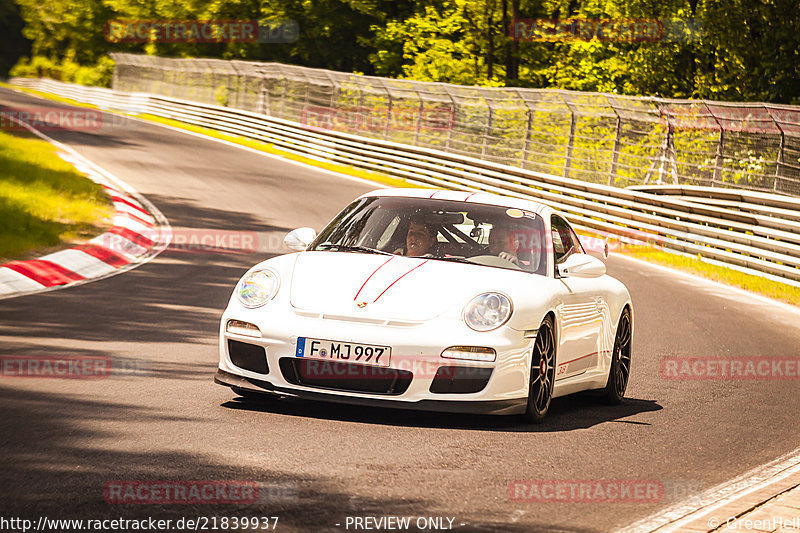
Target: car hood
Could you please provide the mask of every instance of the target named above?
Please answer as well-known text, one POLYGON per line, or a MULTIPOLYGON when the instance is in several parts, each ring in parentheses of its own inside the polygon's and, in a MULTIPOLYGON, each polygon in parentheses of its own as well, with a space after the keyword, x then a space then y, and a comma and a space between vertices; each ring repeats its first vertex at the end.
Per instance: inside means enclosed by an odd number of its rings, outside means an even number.
POLYGON ((490 290, 503 290, 504 286, 513 286, 509 277, 518 280, 521 273, 503 269, 410 257, 340 252, 303 252, 297 257, 291 281, 290 300, 292 306, 303 311, 333 315, 392 320, 419 321, 428 320, 455 307, 458 314, 469 300, 482 292, 490 290))

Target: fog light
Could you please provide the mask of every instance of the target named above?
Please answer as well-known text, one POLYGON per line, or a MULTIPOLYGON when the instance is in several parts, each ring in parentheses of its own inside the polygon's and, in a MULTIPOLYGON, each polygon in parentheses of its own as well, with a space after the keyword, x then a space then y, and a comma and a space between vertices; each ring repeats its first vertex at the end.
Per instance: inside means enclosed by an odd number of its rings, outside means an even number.
POLYGON ((496 358, 496 352, 494 349, 485 347, 459 346, 454 346, 446 349, 442 352, 441 357, 451 359, 470 360, 488 362, 494 362, 496 358))
POLYGON ((228 320, 226 327, 226 332, 232 334, 254 337, 261 337, 261 333, 258 327, 252 324, 246 322, 235 320, 228 320))

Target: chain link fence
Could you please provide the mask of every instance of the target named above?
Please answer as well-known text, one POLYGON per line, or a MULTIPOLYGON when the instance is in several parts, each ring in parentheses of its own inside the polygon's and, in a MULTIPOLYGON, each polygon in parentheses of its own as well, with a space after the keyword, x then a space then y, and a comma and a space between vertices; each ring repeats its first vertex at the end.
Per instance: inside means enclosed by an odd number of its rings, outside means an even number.
POLYGON ((115 90, 155 94, 256 112, 301 123, 311 129, 334 130, 481 158, 485 160, 565 177, 623 187, 646 184, 682 184, 739 188, 800 196, 800 107, 757 103, 732 103, 635 97, 545 89, 487 88, 382 78, 272 63, 202 59, 176 59, 130 54, 111 54, 116 62, 113 84, 115 90))

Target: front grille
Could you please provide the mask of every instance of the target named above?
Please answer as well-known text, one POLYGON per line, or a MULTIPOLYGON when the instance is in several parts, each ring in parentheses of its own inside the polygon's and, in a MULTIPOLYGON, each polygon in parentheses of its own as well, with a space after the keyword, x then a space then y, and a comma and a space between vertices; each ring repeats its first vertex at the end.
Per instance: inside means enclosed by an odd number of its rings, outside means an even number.
POLYGON ((255 345, 234 340, 228 338, 228 352, 232 363, 236 366, 243 369, 262 374, 268 374, 269 372, 265 349, 261 346, 255 345))
POLYGON ((447 366, 440 366, 431 384, 430 392, 435 393, 474 393, 479 392, 485 388, 493 372, 493 368, 481 367, 447 366))
POLYGON ((412 372, 376 366, 299 358, 292 358, 288 357, 280 359, 279 364, 284 377, 287 382, 298 385, 343 391, 393 395, 403 394, 410 386, 413 376, 412 372))

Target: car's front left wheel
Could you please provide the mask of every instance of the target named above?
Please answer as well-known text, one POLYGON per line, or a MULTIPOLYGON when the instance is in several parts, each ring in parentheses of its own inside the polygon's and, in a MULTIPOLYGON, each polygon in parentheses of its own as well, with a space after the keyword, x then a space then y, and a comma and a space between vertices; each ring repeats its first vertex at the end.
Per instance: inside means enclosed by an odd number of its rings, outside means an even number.
POLYGON ((555 377, 556 348, 554 324, 552 317, 548 315, 539 327, 532 351, 527 408, 525 417, 529 422, 536 423, 542 422, 548 413, 552 399, 555 377))

